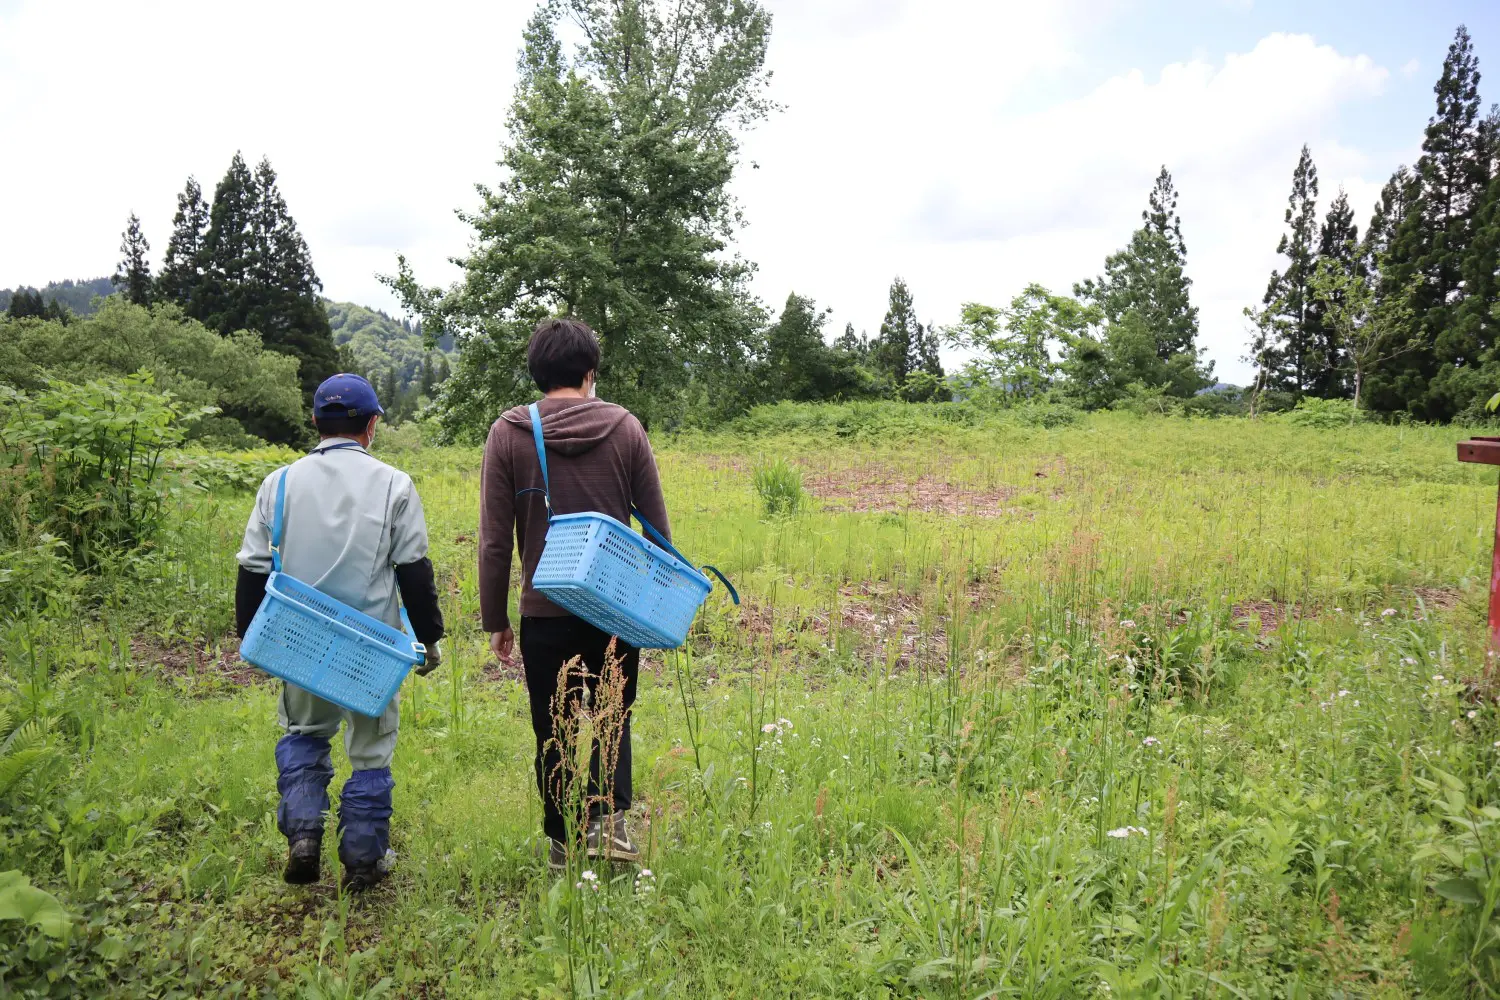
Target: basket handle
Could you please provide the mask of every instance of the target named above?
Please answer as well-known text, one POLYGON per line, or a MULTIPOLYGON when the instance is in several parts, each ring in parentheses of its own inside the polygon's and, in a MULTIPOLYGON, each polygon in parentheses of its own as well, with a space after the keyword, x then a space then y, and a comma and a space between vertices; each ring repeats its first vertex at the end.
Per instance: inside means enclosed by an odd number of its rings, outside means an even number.
MULTIPOLYGON (((651 525, 638 508, 632 506, 631 513, 642 526, 647 537, 687 565, 693 565, 691 561, 676 548, 672 544, 666 537, 651 525)), ((734 604, 739 605, 740 599, 737 591, 724 575, 713 565, 705 565, 700 568, 709 571, 721 581, 729 593, 734 604)))

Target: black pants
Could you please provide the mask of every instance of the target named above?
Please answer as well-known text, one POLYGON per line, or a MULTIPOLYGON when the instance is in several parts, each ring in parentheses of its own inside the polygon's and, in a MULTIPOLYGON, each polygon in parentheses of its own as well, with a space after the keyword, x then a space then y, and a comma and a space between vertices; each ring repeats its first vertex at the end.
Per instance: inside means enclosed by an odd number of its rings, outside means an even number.
MULTIPOLYGON (((565 786, 561 766, 565 752, 570 760, 576 758, 557 732, 553 712, 562 666, 578 657, 582 664, 569 670, 561 710, 576 714, 585 688, 597 704, 601 697, 598 686, 613 637, 575 616, 557 617, 522 617, 520 641, 536 744, 535 771, 544 811, 544 831, 548 837, 563 842, 567 837, 567 820, 564 809, 576 809, 576 799, 565 786)), ((623 676, 623 716, 612 774, 607 783, 601 781, 601 759, 604 751, 596 734, 591 753, 586 801, 590 818, 630 808, 632 795, 630 713, 635 697, 639 666, 639 649, 617 642, 614 653, 623 676)), ((572 816, 575 836, 580 834, 582 815, 572 816)))

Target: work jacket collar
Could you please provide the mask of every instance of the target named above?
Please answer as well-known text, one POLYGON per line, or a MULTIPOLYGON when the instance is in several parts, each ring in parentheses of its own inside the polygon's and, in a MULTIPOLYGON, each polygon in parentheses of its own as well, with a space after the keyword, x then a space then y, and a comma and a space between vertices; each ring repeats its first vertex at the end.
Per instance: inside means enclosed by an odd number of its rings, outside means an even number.
POLYGON ((309 454, 318 454, 332 449, 356 451, 368 454, 364 447, 352 438, 339 436, 323 439, 309 454))

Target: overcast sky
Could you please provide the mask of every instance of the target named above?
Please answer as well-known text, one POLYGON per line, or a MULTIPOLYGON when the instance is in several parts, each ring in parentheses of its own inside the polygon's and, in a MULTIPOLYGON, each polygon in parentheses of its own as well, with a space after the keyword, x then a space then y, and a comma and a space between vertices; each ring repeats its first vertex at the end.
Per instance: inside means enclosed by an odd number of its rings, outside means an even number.
MULTIPOLYGON (((1127 241, 1162 163, 1175 174, 1203 340, 1224 380, 1245 380, 1243 306, 1259 301, 1272 266, 1293 166, 1302 143, 1310 143, 1322 178, 1321 211, 1342 184, 1363 229, 1378 191, 1395 166, 1416 158, 1442 60, 1456 24, 1468 23, 1482 66, 1500 82, 1500 4, 1490 0, 1061 0, 768 0, 775 17, 771 48, 772 94, 785 108, 746 137, 737 190, 749 222, 737 249, 760 266, 755 291, 776 308, 792 290, 835 309, 829 330, 878 328, 892 276, 906 277, 922 319, 950 323, 965 300, 1001 305, 1032 280, 1064 292, 1127 241)), ((475 206, 474 183, 493 182, 527 2, 260 0, 250 3, 173 0, 0 0, 0 287, 111 273, 127 214, 137 212, 159 262, 178 193, 191 173, 210 191, 237 148, 253 161, 269 155, 330 297, 394 310, 395 302, 374 277, 405 251, 425 282, 448 283, 470 236, 453 211, 475 206)), ((1500 100, 1500 84, 1485 83, 1485 101, 1500 100)))

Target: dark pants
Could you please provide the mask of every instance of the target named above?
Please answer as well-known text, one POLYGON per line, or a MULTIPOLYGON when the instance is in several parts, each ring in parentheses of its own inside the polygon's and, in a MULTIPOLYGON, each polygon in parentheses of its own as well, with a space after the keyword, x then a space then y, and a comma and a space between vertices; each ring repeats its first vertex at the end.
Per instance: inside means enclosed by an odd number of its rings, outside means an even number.
MULTIPOLYGON (((556 732, 553 714, 555 707, 566 713, 576 713, 586 688, 596 708, 604 696, 597 690, 612 637, 577 617, 522 617, 520 641, 536 744, 535 770, 544 811, 544 832, 558 842, 567 840, 568 817, 564 810, 571 811, 575 837, 580 835, 582 825, 575 793, 565 786, 565 773, 561 767, 565 752, 570 760, 577 759, 556 732), (581 657, 581 665, 570 668, 560 705, 554 707, 562 665, 581 657)), ((591 753, 586 800, 590 818, 630 809, 632 790, 631 775, 630 710, 634 703, 639 666, 639 650, 618 642, 614 652, 623 676, 623 714, 614 766, 606 784, 600 779, 602 747, 596 735, 591 753)))

